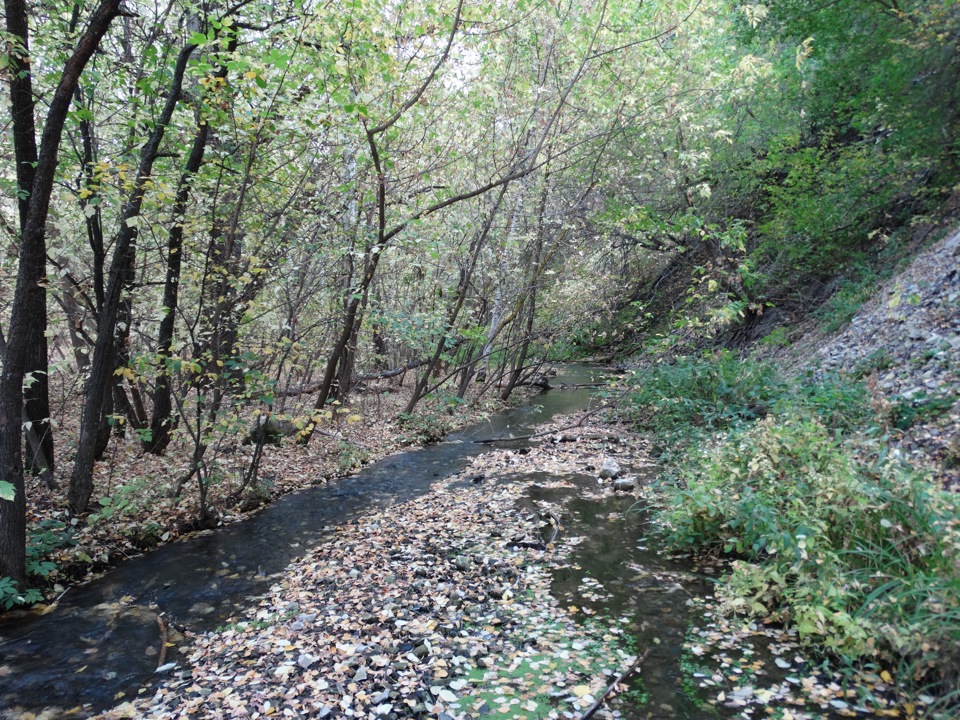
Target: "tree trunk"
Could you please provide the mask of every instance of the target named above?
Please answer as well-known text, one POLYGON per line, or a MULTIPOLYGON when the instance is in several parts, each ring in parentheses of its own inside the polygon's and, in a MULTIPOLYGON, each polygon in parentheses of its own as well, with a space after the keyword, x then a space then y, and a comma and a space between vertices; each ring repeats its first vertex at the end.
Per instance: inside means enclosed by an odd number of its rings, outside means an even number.
POLYGON ((494 204, 488 214, 484 225, 471 244, 465 266, 461 270, 459 281, 448 315, 443 332, 431 361, 415 386, 413 394, 404 411, 405 415, 412 413, 419 401, 423 396, 431 378, 447 345, 466 298, 467 291, 470 285, 479 256, 488 236, 510 183, 504 183, 501 187, 494 204))
POLYGON ((201 167, 209 134, 209 123, 201 122, 197 127, 190 155, 180 178, 174 205, 171 213, 173 224, 168 235, 163 305, 165 313, 159 324, 157 352, 157 377, 153 400, 153 413, 150 424, 150 434, 144 445, 144 449, 153 454, 161 455, 169 444, 173 425, 170 370, 166 365, 172 351, 175 324, 178 305, 184 231, 183 224, 190 192, 190 182, 201 167))
MULTIPOLYGON (((26 4, 23 0, 5 0, 7 31, 22 44, 22 56, 15 52, 10 54, 10 94, 18 197, 18 213, 21 238, 27 222, 31 193, 34 181, 37 152, 35 124, 35 109, 29 53, 29 31, 26 4)), ((30 346, 25 368, 28 378, 23 390, 25 418, 34 437, 34 442, 27 441, 28 453, 26 465, 27 471, 33 474, 47 474, 53 472, 54 446, 50 417, 46 325, 46 293, 42 290, 35 301, 43 307, 38 307, 36 315, 41 323, 38 343, 30 346)), ((41 246, 37 251, 45 254, 45 239, 41 236, 41 246)))
POLYGON ((141 151, 136 181, 120 219, 120 225, 114 244, 114 250, 104 302, 98 320, 98 333, 87 383, 76 458, 69 491, 69 502, 72 513, 81 513, 86 510, 93 492, 92 472, 96 454, 96 439, 115 358, 114 337, 123 289, 129 282, 128 277, 136 253, 137 222, 152 169, 159 152, 159 146, 180 97, 184 75, 189 58, 196 46, 188 44, 180 51, 166 102, 153 130, 141 151))
MULTIPOLYGON (((63 127, 73 94, 83 70, 112 21, 119 13, 119 0, 103 0, 94 12, 87 29, 79 39, 73 53, 65 65, 59 85, 51 97, 40 145, 26 219, 23 229, 8 339, 0 382, 0 477, 14 485, 15 496, 13 501, 0 500, 0 577, 7 576, 20 583, 25 580, 25 511, 26 507, 21 444, 22 386, 25 373, 29 370, 30 348, 42 343, 45 312, 43 281, 45 274, 45 228, 56 170, 63 127)), ((10 0, 6 5, 8 23, 13 15, 20 15, 26 28, 26 6, 21 0, 10 0)))

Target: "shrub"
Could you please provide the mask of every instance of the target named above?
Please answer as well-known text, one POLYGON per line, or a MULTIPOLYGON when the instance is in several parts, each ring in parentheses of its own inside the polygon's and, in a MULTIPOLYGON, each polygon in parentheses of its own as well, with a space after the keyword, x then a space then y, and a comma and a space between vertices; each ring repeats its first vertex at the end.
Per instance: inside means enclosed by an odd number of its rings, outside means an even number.
POLYGON ((713 429, 725 428, 736 422, 762 417, 785 391, 786 385, 769 365, 752 361, 742 361, 730 352, 724 351, 705 358, 679 358, 674 365, 658 365, 630 377, 627 395, 629 414, 640 425, 659 432, 670 432, 690 427, 713 429))
POLYGON ((953 497, 939 491, 918 473, 862 445, 854 447, 807 408, 787 416, 769 416, 750 427, 735 428, 715 436, 712 444, 690 454, 675 486, 664 488, 664 504, 660 516, 666 540, 671 548, 728 553, 739 558, 717 592, 727 610, 774 619, 796 629, 801 640, 855 663, 870 659, 910 666, 901 677, 912 677, 920 684, 949 685, 956 678, 957 644, 960 639, 960 520, 953 497))

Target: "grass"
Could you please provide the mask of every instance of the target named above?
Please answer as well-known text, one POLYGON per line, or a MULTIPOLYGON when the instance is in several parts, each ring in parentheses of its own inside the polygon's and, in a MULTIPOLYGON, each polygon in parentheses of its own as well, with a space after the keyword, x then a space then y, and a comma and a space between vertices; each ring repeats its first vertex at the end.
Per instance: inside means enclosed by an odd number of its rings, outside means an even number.
MULTIPOLYGON (((797 631, 801 641, 839 665, 852 668, 870 663, 898 668, 899 690, 908 698, 924 692, 939 697, 928 717, 946 717, 960 689, 960 516, 956 497, 939 491, 920 472, 889 458, 881 429, 891 419, 876 417, 862 383, 840 377, 806 377, 791 385, 770 367, 720 354, 654 368, 633 378, 626 405, 633 421, 653 432, 658 443, 669 449, 657 516, 663 542, 672 550, 730 555, 736 562, 717 590, 724 611, 777 621, 797 631)), ((922 400, 896 409, 894 419, 906 424, 944 412, 947 403, 922 400)))

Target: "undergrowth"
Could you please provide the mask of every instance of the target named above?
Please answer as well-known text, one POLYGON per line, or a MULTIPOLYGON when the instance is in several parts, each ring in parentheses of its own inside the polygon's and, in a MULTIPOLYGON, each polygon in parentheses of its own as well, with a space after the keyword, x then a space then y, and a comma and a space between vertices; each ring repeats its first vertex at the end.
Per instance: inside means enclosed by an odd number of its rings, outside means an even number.
POLYGON ((877 417, 862 384, 839 377, 808 377, 790 385, 770 366, 722 354, 700 359, 680 359, 673 365, 656 367, 634 376, 628 385, 626 411, 634 422, 652 431, 664 451, 665 471, 658 516, 664 541, 672 550, 724 554, 736 559, 717 593, 726 611, 774 620, 796 630, 803 642, 831 657, 841 667, 881 666, 896 671, 899 689, 907 699, 925 693, 936 697, 927 717, 948 717, 960 700, 960 521, 956 497, 938 490, 924 475, 888 454, 885 432, 898 418, 877 417))

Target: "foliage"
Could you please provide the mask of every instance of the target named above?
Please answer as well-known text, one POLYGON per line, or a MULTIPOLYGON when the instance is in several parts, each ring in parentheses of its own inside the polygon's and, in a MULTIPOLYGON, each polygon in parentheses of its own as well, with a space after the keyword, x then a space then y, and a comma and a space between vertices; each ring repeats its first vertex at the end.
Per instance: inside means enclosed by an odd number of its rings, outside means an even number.
MULTIPOLYGON (((811 405, 797 404, 748 425, 733 426, 688 449, 684 465, 673 468, 673 482, 664 484, 660 518, 665 540, 671 548, 730 554, 738 558, 717 591, 726 610, 775 620, 796 629, 802 641, 852 662, 874 661, 906 665, 918 688, 925 683, 948 683, 960 626, 960 577, 955 559, 960 555, 960 516, 954 498, 933 488, 925 477, 862 442, 855 445, 841 432, 829 428, 811 405)), ((808 400, 824 392, 807 393, 808 400)))
POLYGON ((338 441, 334 451, 335 455, 335 465, 339 473, 344 474, 352 472, 369 462, 370 452, 358 444, 347 441, 338 441))
POLYGON ((54 551, 76 545, 73 529, 62 521, 54 519, 44 519, 30 529, 27 541, 27 568, 28 574, 41 577, 49 575, 56 570, 56 566, 51 562, 43 560, 54 551))
POLYGON ((949 395, 943 396, 928 396, 926 392, 921 392, 909 400, 904 398, 892 403, 888 411, 890 425, 899 430, 906 430, 918 423, 926 423, 948 414, 956 403, 957 399, 949 395))
POLYGON ((679 357, 671 364, 659 364, 634 373, 627 381, 627 399, 630 416, 642 426, 664 433, 692 428, 715 430, 743 421, 764 416, 779 397, 786 393, 786 385, 770 366, 751 360, 741 360, 731 352, 723 351, 703 358, 679 357))
POLYGON ((861 305, 875 294, 879 285, 877 275, 868 268, 863 270, 858 279, 854 280, 844 280, 826 303, 817 310, 816 315, 822 322, 823 331, 829 333, 835 332, 849 323, 860 309, 861 305))
POLYGON ((400 438, 401 445, 427 445, 439 442, 455 428, 457 423, 457 411, 463 406, 465 401, 454 395, 443 393, 437 393, 428 397, 416 413, 402 413, 398 417, 402 431, 400 438))
POLYGON ((112 495, 106 495, 98 499, 100 509, 88 516, 87 521, 91 524, 117 518, 134 510, 138 502, 144 501, 143 490, 149 482, 144 478, 136 478, 130 482, 122 485, 116 489, 112 495))
POLYGON ((856 426, 871 415, 865 387, 832 374, 810 372, 800 383, 788 383, 770 363, 749 359, 740 359, 730 351, 718 351, 698 358, 681 357, 670 363, 660 363, 632 373, 626 381, 624 413, 636 423, 654 431, 661 441, 675 436, 680 438, 693 432, 720 430, 789 410, 803 409, 830 428, 847 430, 856 426))
POLYGON ((43 599, 42 593, 36 589, 19 590, 17 584, 8 577, 0 577, 0 604, 6 611, 17 605, 29 605, 34 604, 43 599))

